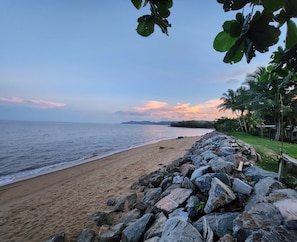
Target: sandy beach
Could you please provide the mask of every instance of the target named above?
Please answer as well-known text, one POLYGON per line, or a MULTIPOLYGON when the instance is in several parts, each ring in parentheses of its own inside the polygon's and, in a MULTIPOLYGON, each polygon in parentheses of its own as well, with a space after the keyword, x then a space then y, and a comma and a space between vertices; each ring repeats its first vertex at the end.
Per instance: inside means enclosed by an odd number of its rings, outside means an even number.
POLYGON ((52 235, 59 232, 65 232, 67 241, 75 241, 75 239, 84 228, 90 228, 94 230, 98 233, 99 229, 94 222, 88 221, 88 217, 98 211, 111 210, 111 207, 107 207, 106 203, 108 199, 116 199, 122 196, 133 192, 129 187, 143 175, 159 169, 173 161, 183 156, 200 137, 186 137, 181 139, 174 139, 166 140, 125 151, 91 162, 81 165, 12 184, 0 187, 0 241, 29 241, 45 241, 52 235))

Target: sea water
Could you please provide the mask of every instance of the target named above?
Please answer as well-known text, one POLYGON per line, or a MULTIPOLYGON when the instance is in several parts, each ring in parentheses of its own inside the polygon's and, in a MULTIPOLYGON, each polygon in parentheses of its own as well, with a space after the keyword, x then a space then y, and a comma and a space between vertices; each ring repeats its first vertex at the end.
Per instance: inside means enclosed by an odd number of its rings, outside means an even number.
POLYGON ((0 186, 20 180, 87 162, 119 152, 143 145, 156 142, 165 139, 176 138, 180 136, 200 136, 213 130, 208 129, 195 129, 171 127, 163 125, 112 124, 82 123, 50 122, 16 121, 0 121, 0 186))

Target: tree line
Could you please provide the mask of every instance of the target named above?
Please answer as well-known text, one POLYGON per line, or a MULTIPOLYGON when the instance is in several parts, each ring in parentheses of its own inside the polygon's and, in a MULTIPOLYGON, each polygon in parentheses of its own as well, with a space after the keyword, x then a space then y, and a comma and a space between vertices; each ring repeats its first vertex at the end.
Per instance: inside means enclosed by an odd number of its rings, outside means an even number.
MULTIPOLYGON (((245 80, 239 88, 235 90, 230 89, 222 95, 221 99, 223 102, 218 106, 219 110, 231 110, 237 117, 239 127, 241 131, 250 133, 254 132, 257 126, 261 128, 264 125, 275 125, 275 134, 274 139, 279 140, 282 138, 290 139, 297 124, 297 76, 295 72, 287 72, 282 75, 279 73, 273 71, 273 66, 266 67, 260 67, 253 73, 247 75, 245 80)), ((225 122, 229 122, 229 120, 225 118, 225 122)), ((225 123, 220 120, 221 124, 225 123)))

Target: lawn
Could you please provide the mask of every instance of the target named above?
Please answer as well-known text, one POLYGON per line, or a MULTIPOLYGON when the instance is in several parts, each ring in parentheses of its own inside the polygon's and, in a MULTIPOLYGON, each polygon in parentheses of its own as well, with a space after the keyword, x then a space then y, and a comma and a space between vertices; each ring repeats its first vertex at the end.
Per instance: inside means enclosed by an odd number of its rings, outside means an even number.
MULTIPOLYGON (((259 137, 240 132, 231 132, 227 134, 234 137, 238 140, 248 144, 252 145, 260 155, 262 159, 262 161, 256 164, 266 170, 278 172, 278 163, 277 156, 280 152, 282 148, 283 153, 289 155, 289 156, 297 159, 297 145, 285 142, 282 142, 259 137)), ((285 174, 290 177, 291 175, 287 174, 287 170, 285 168, 285 174)), ((293 174, 294 177, 297 178, 297 174, 293 174)))

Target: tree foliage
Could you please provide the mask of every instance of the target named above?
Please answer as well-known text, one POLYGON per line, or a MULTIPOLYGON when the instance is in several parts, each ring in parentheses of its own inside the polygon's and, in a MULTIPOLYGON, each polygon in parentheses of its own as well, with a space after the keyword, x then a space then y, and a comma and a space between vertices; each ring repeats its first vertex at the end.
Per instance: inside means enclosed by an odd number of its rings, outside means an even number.
MULTIPOLYGON (((230 63, 236 63, 242 60, 244 55, 248 63, 256 56, 256 52, 264 53, 268 51, 270 47, 278 43, 282 26, 286 25, 286 35, 285 46, 280 48, 273 54, 272 61, 275 65, 275 70, 278 71, 283 69, 287 69, 293 71, 297 71, 297 28, 295 23, 292 19, 297 17, 297 0, 217 0, 218 3, 222 5, 224 11, 238 11, 234 20, 228 20, 223 25, 223 31, 217 34, 213 43, 214 49, 220 52, 226 52, 223 62, 230 63), (245 16, 243 12, 249 12, 245 16)), ((150 14, 138 18, 137 32, 143 36, 150 36, 154 31, 154 26, 158 25, 161 29, 163 33, 168 34, 168 28, 171 26, 167 19, 170 14, 170 9, 173 4, 173 0, 131 0, 134 6, 138 9, 142 7, 150 6, 150 14)))

